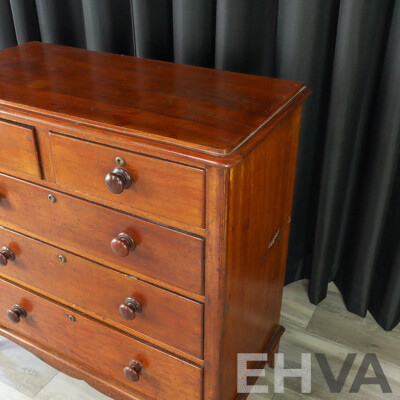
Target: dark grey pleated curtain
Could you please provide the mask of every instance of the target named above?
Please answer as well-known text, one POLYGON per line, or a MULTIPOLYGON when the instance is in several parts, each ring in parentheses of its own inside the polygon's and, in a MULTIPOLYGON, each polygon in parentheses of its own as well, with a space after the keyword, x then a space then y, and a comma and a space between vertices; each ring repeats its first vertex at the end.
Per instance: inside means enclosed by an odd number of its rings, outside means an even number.
POLYGON ((0 0, 0 49, 31 40, 39 40, 103 51, 133 55, 215 68, 303 81, 314 91, 305 106, 301 134, 287 274, 287 283, 305 277, 310 278, 310 299, 316 304, 325 297, 328 283, 333 280, 340 287, 349 310, 364 316, 368 309, 385 329, 390 330, 400 322, 400 24, 400 0, 121 0, 0 0))

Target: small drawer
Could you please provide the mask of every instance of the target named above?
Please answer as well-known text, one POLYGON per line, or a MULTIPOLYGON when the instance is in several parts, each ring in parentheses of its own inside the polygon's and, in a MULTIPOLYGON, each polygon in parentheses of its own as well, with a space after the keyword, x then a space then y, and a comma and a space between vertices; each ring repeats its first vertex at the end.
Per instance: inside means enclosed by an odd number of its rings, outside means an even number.
POLYGON ((34 127, 24 125, 13 122, 0 119, 0 171, 14 173, 21 173, 41 180, 42 176, 35 130, 34 127))
POLYGON ((98 198, 116 208, 123 204, 129 208, 128 212, 134 213, 139 210, 198 227, 204 227, 205 191, 205 174, 204 170, 129 152, 57 134, 51 132, 50 139, 56 181, 59 185, 89 195, 95 202, 98 198))
POLYGON ((114 325, 132 334, 139 332, 175 348, 191 354, 200 359, 203 357, 203 305, 196 302, 125 275, 44 243, 0 227, 0 248, 4 249, 0 254, 0 264, 5 264, 0 269, 0 275, 16 282, 33 288, 66 304, 114 325))
POLYGON ((172 399, 186 399, 200 400, 202 393, 202 369, 192 364, 182 360, 79 314, 46 299, 0 279, 0 324, 43 345, 65 356, 78 363, 86 365, 99 373, 131 388, 151 398, 162 400, 172 399), (138 377, 137 381, 130 380, 138 377))
POLYGON ((0 174, 0 224, 37 237, 42 240, 95 260, 132 275, 151 277, 157 283, 161 281, 197 294, 203 294, 204 290, 204 239, 143 220, 67 195, 24 181, 0 174))

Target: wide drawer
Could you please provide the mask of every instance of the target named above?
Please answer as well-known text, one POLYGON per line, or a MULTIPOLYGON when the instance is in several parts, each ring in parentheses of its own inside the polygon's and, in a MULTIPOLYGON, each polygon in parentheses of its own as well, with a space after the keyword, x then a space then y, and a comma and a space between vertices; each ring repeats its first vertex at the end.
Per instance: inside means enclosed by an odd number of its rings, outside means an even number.
MULTIPOLYGON (((202 389, 202 369, 135 339, 127 336, 48 300, 4 281, 0 280, 0 324, 32 339, 80 363, 88 366, 99 373, 132 388, 137 391, 157 400, 168 399, 201 399, 202 389), (124 370, 133 361, 138 361, 143 367, 137 382, 132 382, 125 377, 124 370), (7 317, 7 311, 13 309, 14 305, 19 305, 26 313, 26 318, 20 318, 19 323, 12 323, 7 317)), ((18 319, 18 310, 14 315, 14 320, 18 319)))
POLYGON ((50 138, 56 182, 60 185, 89 195, 95 200, 100 198, 108 202, 114 207, 118 207, 122 204, 131 208, 130 213, 140 210, 198 227, 204 227, 205 191, 205 174, 203 170, 106 146, 51 133, 50 138), (113 172, 116 168, 120 168, 127 172, 133 181, 131 185, 118 194, 112 193, 106 186, 105 177, 113 172))
POLYGON ((199 294, 203 294, 203 261, 204 247, 203 239, 143 220, 67 195, 33 184, 1 174, 0 175, 0 224, 7 227, 20 229, 43 240, 104 263, 116 269, 135 275, 146 276, 163 281, 173 286, 199 294), (121 232, 135 239, 136 247, 130 251, 126 257, 117 256, 111 248, 111 243, 114 239, 121 245, 121 240, 117 239, 121 232))
POLYGON ((15 232, 0 227, 0 247, 10 249, 15 256, 7 261, 7 265, 0 267, 0 275, 39 291, 79 310, 99 318, 133 334, 141 333, 199 358, 203 358, 203 305, 128 276, 38 241, 15 232), (141 312, 132 312, 124 307, 125 315, 135 319, 127 320, 120 314, 119 307, 126 305, 126 298, 137 300, 142 308, 141 312))
POLYGON ((4 172, 15 172, 25 174, 40 179, 42 174, 39 159, 38 149, 36 139, 36 135, 34 127, 24 125, 13 122, 0 119, 0 170, 4 172))

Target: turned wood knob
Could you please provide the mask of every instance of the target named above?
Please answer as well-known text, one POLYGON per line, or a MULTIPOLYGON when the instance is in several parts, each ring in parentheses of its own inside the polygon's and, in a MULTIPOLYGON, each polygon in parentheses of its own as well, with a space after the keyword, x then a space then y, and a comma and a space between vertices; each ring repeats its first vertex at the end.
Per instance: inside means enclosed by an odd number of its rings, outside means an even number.
POLYGON ((139 375, 143 368, 142 364, 137 361, 131 361, 129 367, 124 368, 124 373, 127 379, 133 382, 137 382, 139 379, 140 375, 139 375))
POLYGON ((136 313, 140 313, 142 310, 141 304, 136 300, 132 298, 126 298, 125 303, 120 305, 119 310, 122 317, 128 320, 131 320, 135 319, 136 313))
POLYGON ((132 183, 132 178, 126 170, 119 168, 115 168, 112 173, 108 173, 105 178, 105 182, 107 187, 111 192, 115 194, 119 194, 130 187, 132 183))
POLYGON ((135 249, 136 245, 135 240, 129 235, 125 233, 120 233, 116 238, 112 239, 111 243, 111 247, 114 253, 119 256, 122 257, 126 257, 128 256, 130 251, 135 249))
POLYGON ((13 323, 19 323, 21 318, 25 318, 27 314, 26 313, 26 312, 22 307, 18 305, 14 305, 13 308, 8 310, 7 312, 7 316, 9 320, 13 323))
POLYGON ((2 247, 1 251, 0 252, 0 265, 2 266, 6 266, 8 262, 8 260, 12 260, 11 261, 15 259, 15 256, 13 252, 7 247, 2 247))

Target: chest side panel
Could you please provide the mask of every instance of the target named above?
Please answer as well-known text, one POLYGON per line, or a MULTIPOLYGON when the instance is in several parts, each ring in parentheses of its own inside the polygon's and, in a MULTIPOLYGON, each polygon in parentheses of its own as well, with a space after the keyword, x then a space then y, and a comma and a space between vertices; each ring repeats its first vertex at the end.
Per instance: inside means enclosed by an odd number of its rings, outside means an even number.
POLYGON ((234 399, 237 395, 237 353, 262 353, 279 325, 281 302, 284 279, 291 213, 301 107, 289 116, 241 163, 231 170, 228 205, 226 269, 224 293, 224 324, 222 342, 222 399, 234 399))

